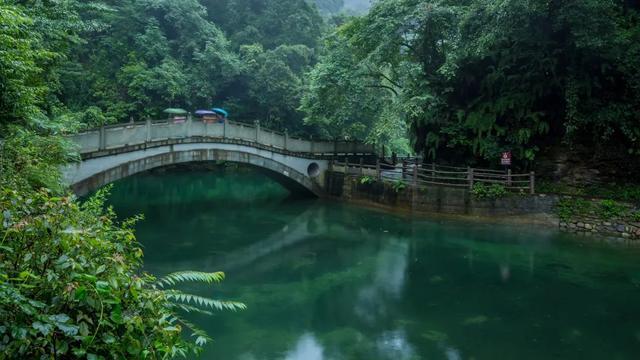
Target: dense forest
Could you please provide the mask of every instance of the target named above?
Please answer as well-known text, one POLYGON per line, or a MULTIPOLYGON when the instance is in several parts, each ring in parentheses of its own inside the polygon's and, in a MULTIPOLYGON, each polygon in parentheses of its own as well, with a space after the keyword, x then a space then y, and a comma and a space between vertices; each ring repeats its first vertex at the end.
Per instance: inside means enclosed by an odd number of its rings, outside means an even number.
POLYGON ((259 119, 265 126, 302 135, 358 139, 385 145, 399 152, 413 152, 438 161, 492 165, 500 152, 511 149, 520 166, 533 167, 536 160, 553 158, 558 151, 589 157, 595 164, 625 164, 627 155, 635 159, 640 154, 639 87, 640 34, 638 4, 634 1, 530 1, 455 1, 377 0, 368 15, 352 16, 365 11, 369 1, 303 0, 61 1, 63 2, 7 1, 3 7, 3 47, 16 49, 2 54, 3 91, 0 113, 4 123, 32 119, 41 124, 78 122, 94 126, 107 123, 162 117, 161 110, 172 105, 192 110, 218 105, 229 109, 236 120, 251 122, 259 119))

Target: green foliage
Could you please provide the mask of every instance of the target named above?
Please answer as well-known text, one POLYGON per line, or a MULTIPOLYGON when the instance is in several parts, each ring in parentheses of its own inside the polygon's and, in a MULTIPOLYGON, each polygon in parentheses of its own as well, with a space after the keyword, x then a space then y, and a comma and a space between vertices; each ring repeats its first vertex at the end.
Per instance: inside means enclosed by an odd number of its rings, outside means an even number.
POLYGON ((60 194, 64 188, 64 184, 62 184, 59 169, 62 165, 78 159, 73 146, 61 138, 54 136, 43 136, 31 131, 20 128, 12 128, 6 133, 10 136, 0 143, 0 186, 23 189, 40 188, 46 188, 60 194))
POLYGON ((496 199, 500 198, 505 197, 508 193, 507 189, 501 184, 494 184, 488 185, 484 183, 474 183, 473 187, 471 192, 475 199, 496 199))
POLYGON ((3 210, 0 234, 2 252, 0 256, 0 352, 19 358, 147 358, 156 359, 183 356, 190 352, 197 352, 208 340, 205 334, 180 316, 180 312, 245 309, 244 304, 210 299, 163 288, 188 281, 211 283, 222 281, 223 273, 193 273, 185 272, 168 275, 158 280, 141 271, 142 251, 136 241, 132 227, 140 218, 133 218, 118 224, 111 209, 104 210, 105 189, 82 205, 67 197, 57 197, 47 190, 21 192, 3 187, 0 193, 0 206, 3 210), (191 329, 194 342, 186 341, 182 334, 185 328, 191 329))
POLYGON ((593 210, 593 204, 591 201, 580 198, 573 198, 565 197, 560 200, 556 206, 556 212, 562 221, 568 221, 573 218, 577 216, 587 214, 593 210))
POLYGON ((369 176, 361 176, 359 180, 360 184, 364 185, 368 185, 373 183, 377 180, 373 177, 369 176))
POLYGON ((608 219, 617 218, 623 215, 627 209, 624 205, 620 204, 613 200, 602 200, 599 205, 598 212, 599 216, 604 219, 608 219))
POLYGON ((349 29, 345 25, 325 39, 325 52, 321 57, 319 63, 309 74, 308 83, 301 101, 301 109, 305 114, 305 123, 319 128, 323 135, 327 137, 366 141, 372 143, 385 144, 397 153, 410 153, 406 124, 401 111, 396 107, 402 105, 398 101, 396 84, 386 79, 389 70, 376 65, 369 61, 362 61, 353 53, 357 50, 351 45, 345 31, 349 29))
POLYGON ((570 185, 558 182, 540 181, 537 185, 537 190, 541 193, 559 194, 566 195, 581 196, 593 198, 610 199, 626 202, 636 203, 640 203, 640 186, 633 184, 612 184, 586 185, 570 185))
POLYGON ((13 5, 8 5, 3 2, 0 6, 0 54, 0 104, 0 127, 9 123, 23 123, 40 114, 43 103, 49 89, 42 76, 46 62, 51 60, 55 55, 44 48, 41 36, 33 30, 33 20, 26 15, 21 7, 13 5))
POLYGON ((586 216, 594 216, 602 220, 623 219, 629 219, 636 222, 638 217, 638 212, 633 210, 626 205, 610 199, 598 201, 594 201, 582 198, 565 197, 560 200, 556 207, 556 212, 562 221, 568 221, 577 217, 586 216))
POLYGON ((367 16, 353 19, 341 27, 328 41, 329 54, 325 56, 311 74, 310 87, 302 106, 310 122, 326 123, 337 131, 347 128, 333 118, 357 119, 361 113, 365 124, 386 111, 408 124, 415 150, 433 158, 438 157, 461 162, 467 160, 494 164, 501 151, 512 150, 515 158, 522 166, 534 161, 540 149, 551 144, 583 145, 594 149, 597 154, 637 155, 640 151, 640 124, 638 117, 640 106, 640 43, 639 8, 628 2, 609 2, 597 0, 575 2, 506 1, 383 0, 375 2, 367 16), (331 104, 324 112, 315 102, 331 104))
POLYGON ((399 193, 406 189, 407 185, 406 184, 403 180, 397 180, 390 183, 393 190, 395 193, 399 193))

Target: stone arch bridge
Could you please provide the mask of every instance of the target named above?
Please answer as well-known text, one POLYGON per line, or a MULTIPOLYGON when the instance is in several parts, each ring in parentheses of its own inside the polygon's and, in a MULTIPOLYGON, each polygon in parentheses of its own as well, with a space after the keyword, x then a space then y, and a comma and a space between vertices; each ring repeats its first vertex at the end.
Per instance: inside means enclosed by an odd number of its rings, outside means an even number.
POLYGON ((263 169, 290 189, 295 188, 305 189, 318 196, 324 195, 325 174, 333 159, 349 157, 375 157, 374 146, 357 142, 308 140, 292 137, 285 133, 262 129, 258 122, 252 125, 228 121, 221 123, 206 123, 189 118, 183 122, 175 122, 171 120, 139 122, 107 126, 75 135, 69 138, 78 145, 81 156, 80 162, 66 166, 63 170, 64 179, 77 195, 83 195, 109 183, 134 174, 160 167, 183 163, 210 161, 227 161, 248 164, 263 169))

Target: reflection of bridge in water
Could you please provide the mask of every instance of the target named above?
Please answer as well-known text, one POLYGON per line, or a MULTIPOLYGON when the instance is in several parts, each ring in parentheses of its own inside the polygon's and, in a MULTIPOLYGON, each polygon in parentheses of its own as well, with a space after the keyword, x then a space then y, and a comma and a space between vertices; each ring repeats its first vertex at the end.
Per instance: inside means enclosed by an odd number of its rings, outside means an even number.
POLYGON ((356 142, 306 140, 289 136, 287 132, 281 133, 261 128, 258 122, 252 125, 228 121, 213 124, 189 120, 181 123, 166 121, 154 122, 150 121, 108 126, 75 135, 70 139, 79 145, 82 161, 63 170, 65 180, 79 194, 85 194, 109 183, 134 174, 159 167, 182 163, 205 161, 226 161, 243 163, 266 169, 292 186, 306 189, 317 195, 323 194, 324 176, 331 160, 348 156, 371 156, 375 154, 374 146, 356 142))
POLYGON ((173 260, 169 263, 160 263, 144 262, 148 270, 155 274, 160 274, 194 268, 200 271, 218 271, 231 272, 245 269, 249 266, 269 257, 274 254, 280 253, 303 243, 318 234, 327 233, 329 225, 324 218, 324 209, 313 206, 289 221, 278 230, 274 232, 264 239, 226 253, 210 253, 197 258, 191 258, 180 261, 173 260))

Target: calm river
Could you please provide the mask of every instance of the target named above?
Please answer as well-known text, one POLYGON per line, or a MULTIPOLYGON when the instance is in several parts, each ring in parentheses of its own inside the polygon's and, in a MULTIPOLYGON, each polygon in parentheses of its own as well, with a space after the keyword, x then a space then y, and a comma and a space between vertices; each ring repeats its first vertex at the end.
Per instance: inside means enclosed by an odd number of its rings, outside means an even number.
POLYGON ((247 311, 192 318, 195 323, 207 330, 214 339, 201 359, 293 360, 346 359, 374 360, 379 359, 640 359, 640 250, 588 242, 547 229, 444 220, 414 219, 343 204, 309 199, 292 199, 283 187, 256 170, 220 166, 212 170, 173 170, 139 175, 116 183, 110 201, 121 216, 143 213, 146 219, 137 226, 138 237, 145 248, 145 270, 158 275, 181 270, 226 271, 227 280, 214 288, 192 284, 187 290, 211 297, 243 301, 248 306, 247 311))

